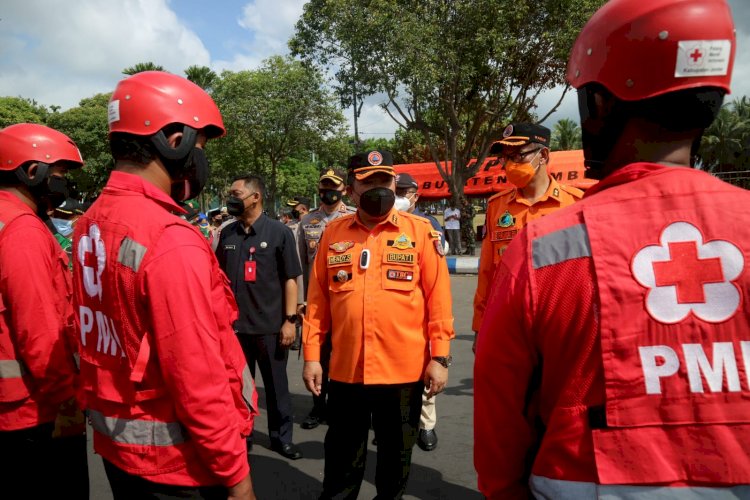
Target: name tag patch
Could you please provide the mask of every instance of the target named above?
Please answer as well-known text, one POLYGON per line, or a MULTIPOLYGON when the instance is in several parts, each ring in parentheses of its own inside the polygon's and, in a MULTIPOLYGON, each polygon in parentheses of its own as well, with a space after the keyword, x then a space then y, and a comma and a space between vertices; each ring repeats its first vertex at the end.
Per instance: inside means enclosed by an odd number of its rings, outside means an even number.
POLYGON ((234 245, 224 245, 224 250, 235 250, 236 248, 236 246, 234 245))
POLYGON ((392 269, 387 269, 387 279, 393 280, 408 281, 413 281, 413 272, 411 271, 396 270, 392 269))
POLYGON ((392 263, 414 264, 415 260, 414 254, 392 253, 387 253, 386 256, 386 262, 392 263))
POLYGON ((340 255, 328 255, 328 267, 332 267, 344 265, 352 263, 352 254, 350 253, 340 255))
POLYGON ((498 230, 492 231, 491 236, 491 241, 506 241, 510 240, 519 232, 516 228, 512 230, 498 230))

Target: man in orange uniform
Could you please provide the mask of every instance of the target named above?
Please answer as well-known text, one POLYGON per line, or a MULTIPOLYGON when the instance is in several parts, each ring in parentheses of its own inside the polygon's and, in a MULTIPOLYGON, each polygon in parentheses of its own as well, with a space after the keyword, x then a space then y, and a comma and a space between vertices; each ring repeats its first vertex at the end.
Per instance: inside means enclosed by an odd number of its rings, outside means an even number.
POLYGON ((750 497, 750 308, 750 210, 750 193, 689 166, 703 132, 719 112, 724 95, 728 92, 737 42, 729 5, 723 0, 611 0, 592 16, 574 44, 568 66, 568 80, 578 91, 587 174, 600 180, 579 203, 531 223, 515 238, 498 269, 477 343, 475 370, 475 460, 480 490, 490 499, 550 498, 707 499, 750 497))
POLYGON ((330 334, 332 346, 327 413, 329 428, 325 440, 325 471, 322 498, 357 498, 364 472, 368 433, 371 421, 378 441, 376 486, 379 498, 400 498, 406 486, 420 417, 422 393, 426 385, 430 398, 444 389, 448 375, 450 341, 454 336, 448 268, 442 260, 444 253, 440 236, 426 219, 395 210, 395 176, 391 153, 371 151, 353 156, 348 163, 349 181, 347 192, 357 206, 357 213, 331 220, 322 236, 309 282, 308 313, 305 317, 303 337, 305 362, 303 377, 306 387, 314 394, 319 395, 322 383, 321 348, 330 334))
POLYGON ((207 241, 197 229, 176 215, 185 213, 178 203, 199 195, 208 177, 208 164, 203 148, 208 140, 225 134, 220 112, 208 94, 187 79, 164 72, 142 72, 120 81, 109 102, 110 145, 115 161, 115 169, 98 199, 77 223, 74 233, 74 292, 81 342, 81 373, 89 417, 94 431, 94 449, 100 454, 115 498, 254 498, 244 437, 251 431, 257 398, 250 373, 231 325, 238 313, 230 290, 207 241))
POLYGON ((474 312, 472 327, 475 334, 479 331, 494 273, 513 237, 530 221, 549 214, 580 199, 583 193, 579 189, 559 184, 547 171, 549 159, 550 129, 536 124, 523 122, 508 125, 503 133, 503 139, 493 145, 491 152, 496 153, 503 159, 507 178, 516 187, 505 190, 491 197, 488 202, 484 227, 485 236, 482 243, 477 288, 474 299, 474 312))
POLYGON ((4 487, 22 497, 53 498, 63 483, 69 486, 68 493, 77 498, 88 497, 88 482, 85 439, 81 414, 77 433, 53 440, 53 433, 61 431, 65 412, 60 409, 74 410, 75 342, 67 255, 54 238, 47 212, 62 203, 67 196, 66 171, 84 165, 74 141, 64 134, 45 126, 34 124, 16 124, 0 130, 0 449, 0 469, 4 487))

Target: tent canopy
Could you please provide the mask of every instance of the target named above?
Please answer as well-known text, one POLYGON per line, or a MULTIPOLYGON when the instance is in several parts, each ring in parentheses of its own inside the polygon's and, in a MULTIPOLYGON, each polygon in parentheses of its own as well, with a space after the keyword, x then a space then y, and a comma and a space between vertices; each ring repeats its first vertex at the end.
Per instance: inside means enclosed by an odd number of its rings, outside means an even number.
MULTIPOLYGON (((558 182, 582 189, 586 189, 595 184, 595 180, 584 178, 584 159, 582 150, 550 152, 548 171, 558 182)), ((497 158, 491 157, 486 159, 476 175, 465 181, 464 194, 471 197, 487 197, 513 186, 506 179, 505 170, 497 158)), ((415 179, 419 186, 420 199, 441 199, 451 197, 447 184, 440 175, 434 162, 393 165, 397 173, 408 173, 415 179)), ((444 162, 445 168, 450 172, 451 162, 444 162)))

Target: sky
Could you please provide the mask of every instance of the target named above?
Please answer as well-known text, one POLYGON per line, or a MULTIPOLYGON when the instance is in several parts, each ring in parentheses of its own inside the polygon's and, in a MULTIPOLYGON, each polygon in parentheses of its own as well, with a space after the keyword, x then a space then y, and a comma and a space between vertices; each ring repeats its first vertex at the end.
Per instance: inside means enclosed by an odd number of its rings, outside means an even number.
MULTIPOLYGON (((103 92, 111 92, 122 77, 122 70, 139 62, 151 61, 179 75, 190 65, 206 65, 215 71, 255 69, 268 56, 288 53, 287 42, 302 11, 305 0, 217 0, 210 2, 195 0, 1 0, 0 5, 0 96, 19 96, 32 99, 43 105, 58 105, 64 110, 76 106, 81 99, 103 92)), ((729 0, 734 16, 738 37, 738 48, 730 98, 750 94, 750 0, 729 0)), ((392 136, 397 126, 379 107, 381 100, 375 97, 366 101, 358 124, 362 138, 392 136)), ((578 122, 575 92, 569 92, 561 106, 544 124, 551 127, 559 118, 571 118, 578 122)), ((543 116, 558 101, 562 88, 544 93, 538 101, 538 115, 543 116)), ((344 112, 353 132, 351 109, 344 112)))

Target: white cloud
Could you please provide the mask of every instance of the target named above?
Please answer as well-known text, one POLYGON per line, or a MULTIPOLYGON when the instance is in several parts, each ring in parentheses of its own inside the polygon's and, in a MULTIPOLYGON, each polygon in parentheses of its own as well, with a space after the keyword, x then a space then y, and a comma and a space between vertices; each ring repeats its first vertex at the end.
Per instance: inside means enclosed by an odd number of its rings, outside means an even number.
POLYGON ((121 77, 121 70, 140 62, 151 61, 181 75, 184 69, 193 64, 206 65, 210 64, 210 55, 197 35, 185 27, 169 7, 166 0, 124 0, 117 2, 106 0, 82 0, 74 2, 59 0, 5 0, 3 4, 0 38, 0 95, 18 95, 35 99, 41 104, 60 105, 65 109, 76 105, 80 99, 101 92, 110 92, 121 77))
POLYGON ((233 59, 216 61, 214 66, 219 69, 225 69, 236 71, 257 68, 263 60, 273 55, 283 55, 289 52, 287 42, 294 32, 295 24, 302 14, 305 0, 256 0, 246 4, 243 8, 241 17, 237 21, 240 26, 248 31, 248 42, 241 47, 242 51, 234 55, 233 59))

